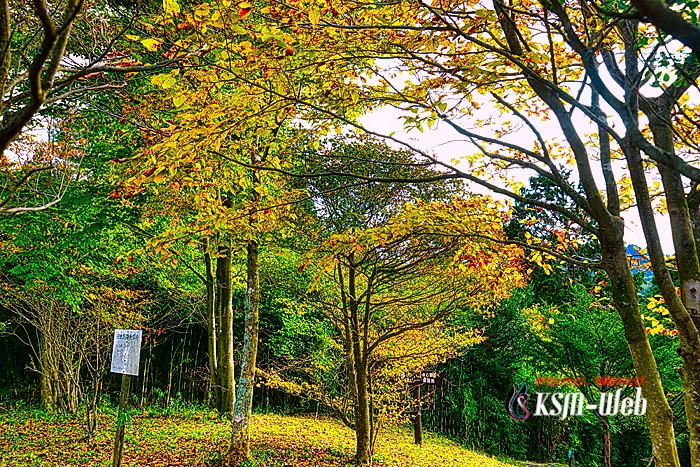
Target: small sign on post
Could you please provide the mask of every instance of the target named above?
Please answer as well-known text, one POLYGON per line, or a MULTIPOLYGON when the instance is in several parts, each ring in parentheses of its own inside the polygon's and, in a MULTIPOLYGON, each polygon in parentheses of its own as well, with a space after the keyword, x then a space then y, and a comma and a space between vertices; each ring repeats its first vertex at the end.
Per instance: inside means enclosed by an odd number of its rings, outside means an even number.
POLYGON ((422 445, 423 432, 422 423, 421 398, 421 385, 436 386, 442 386, 444 382, 445 376, 445 372, 429 371, 422 371, 419 375, 402 373, 401 376, 412 380, 411 384, 413 385, 412 393, 414 401, 414 440, 415 444, 422 445))
POLYGON ((115 329, 111 366, 111 372, 129 375, 138 376, 142 331, 140 330, 125 330, 115 329))
POLYGON ((123 445, 125 426, 125 415, 130 394, 131 380, 131 376, 138 376, 142 331, 140 330, 126 330, 119 329, 115 330, 112 354, 111 368, 111 372, 122 374, 120 401, 114 447, 112 467, 120 467, 123 449, 123 445))
POLYGON ((421 372, 422 383, 425 384, 438 386, 442 386, 444 379, 444 372, 430 371, 421 372))

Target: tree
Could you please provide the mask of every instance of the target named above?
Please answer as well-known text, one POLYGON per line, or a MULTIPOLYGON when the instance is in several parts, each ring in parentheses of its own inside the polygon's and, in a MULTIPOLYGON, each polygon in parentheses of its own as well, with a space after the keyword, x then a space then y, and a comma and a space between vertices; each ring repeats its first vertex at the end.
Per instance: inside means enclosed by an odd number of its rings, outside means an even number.
MULTIPOLYGON (((111 2, 87 3, 82 0, 67 0, 51 6, 42 0, 32 1, 30 7, 16 0, 5 0, 0 5, 0 87, 2 94, 0 106, 3 116, 0 127, 0 215, 46 209, 58 203, 65 193, 67 186, 75 177, 76 159, 68 164, 65 157, 44 148, 36 140, 43 133, 52 131, 45 121, 51 116, 60 116, 69 121, 72 111, 66 106, 75 105, 76 99, 88 99, 96 94, 122 87, 131 75, 177 66, 189 58, 203 52, 180 48, 153 61, 142 53, 128 51, 133 33, 145 29, 157 36, 156 30, 148 21, 165 22, 180 9, 176 2, 170 2, 171 8, 165 15, 153 15, 149 4, 115 4, 111 2), (23 199, 20 195, 32 189, 31 184, 45 183, 47 172, 63 180, 43 187, 43 195, 23 199), (142 24, 137 24, 147 15, 151 16, 142 24), (152 63, 143 64, 144 59, 152 63)), ((148 37, 141 41, 148 52, 155 52, 164 41, 160 38, 148 37)))
POLYGON ((296 131, 291 127, 289 109, 280 106, 266 93, 254 93, 243 84, 235 88, 219 85, 220 76, 210 70, 188 70, 186 80, 178 81, 179 71, 155 76, 151 82, 173 98, 167 112, 174 117, 166 124, 160 116, 153 125, 167 125, 150 137, 151 142, 126 170, 127 178, 120 195, 153 193, 156 197, 153 214, 171 216, 171 228, 151 240, 155 251, 170 254, 194 239, 204 246, 205 273, 200 275, 207 288, 207 306, 209 310, 210 362, 220 412, 232 414, 232 443, 224 462, 238 466, 249 456, 249 433, 256 365, 259 327, 259 252, 269 237, 283 235, 294 219, 293 204, 302 193, 285 185, 279 176, 270 175, 264 178, 256 166, 268 163, 279 166, 307 132, 296 131), (242 306, 245 317, 239 384, 234 383, 233 294, 232 262, 243 244, 246 251, 246 270, 245 297, 242 306), (228 111, 238 115, 239 119, 230 121, 228 111), (190 83, 202 84, 192 90, 190 83))
MULTIPOLYGON (((694 59, 675 61, 650 29, 640 29, 634 20, 612 20, 581 2, 495 2, 492 8, 447 1, 434 4, 418 2, 367 7, 325 8, 320 17, 298 27, 318 28, 343 46, 336 61, 352 62, 357 50, 371 49, 370 56, 398 59, 386 67, 366 66, 364 72, 379 85, 359 86, 363 101, 377 105, 388 103, 407 112, 404 119, 409 128, 444 122, 477 148, 469 158, 470 170, 447 163, 409 143, 403 143, 446 172, 526 204, 563 215, 595 237, 600 245, 600 258, 578 257, 573 244, 552 248, 541 242, 527 242, 535 260, 545 257, 606 271, 612 287, 613 301, 619 313, 638 376, 645 378, 644 396, 649 400, 648 418, 655 462, 660 466, 678 466, 671 413, 646 334, 625 250, 623 212, 635 205, 639 211, 655 275, 681 335, 680 350, 684 358, 686 409, 694 459, 700 458, 700 433, 696 381, 700 381, 696 372, 700 342, 696 323, 698 262, 693 220, 697 211, 695 191, 700 171, 691 161, 695 145, 697 107, 688 101, 687 90, 696 82, 697 70, 694 59), (647 185, 647 175, 660 174, 664 196, 669 207, 681 287, 680 298, 676 292, 658 236, 654 215, 655 190, 647 185), (587 217, 564 207, 522 196, 510 172, 514 169, 531 171, 552 180, 587 217), (550 137, 542 132, 541 118, 555 120, 559 135, 550 137), (486 104, 505 117, 479 120, 477 110, 486 104), (563 176, 563 169, 572 169, 584 192, 582 196, 563 176), (400 87, 392 77, 401 72, 415 78, 400 87), (660 92, 655 96, 646 94, 641 85, 648 82, 660 92), (601 66, 613 77, 619 88, 601 78, 601 66), (508 135, 531 133, 532 145, 508 135), (626 129, 624 137, 613 127, 615 120, 626 129), (640 110, 650 122, 648 129, 639 117, 640 110), (465 123, 466 117, 477 124, 475 129, 465 123), (533 31, 539 31, 543 40, 536 40, 533 31), (595 176, 594 164, 599 165, 600 176, 595 176), (509 120, 514 118, 520 123, 518 128, 509 120)), ((319 106, 304 96, 283 96, 319 111, 319 106)), ((332 119, 344 117, 330 108, 322 109, 332 119)), ((345 123, 359 125, 348 118, 345 123)))
MULTIPOLYGON (((269 164, 276 167, 288 166, 296 156, 295 149, 331 129, 331 123, 320 119, 310 127, 295 124, 298 109, 275 96, 278 92, 304 94, 323 92, 323 83, 315 82, 316 71, 340 80, 349 73, 341 67, 329 67, 311 51, 290 46, 295 37, 283 28, 269 28, 259 22, 251 21, 255 27, 260 26, 261 35, 242 20, 251 12, 249 8, 234 9, 226 2, 197 5, 181 24, 169 27, 173 36, 182 35, 179 31, 188 30, 186 43, 216 42, 203 58, 202 67, 153 76, 152 84, 162 88, 167 98, 156 103, 167 108, 171 118, 147 126, 159 128, 154 139, 161 142, 144 151, 140 175, 133 171, 128 182, 131 192, 141 191, 140 185, 150 178, 158 185, 165 178, 179 195, 165 202, 171 206, 199 188, 205 195, 195 196, 197 211, 195 220, 154 241, 157 249, 166 250, 179 235, 216 235, 227 245, 217 251, 218 261, 227 261, 237 242, 245 242, 247 253, 247 297, 244 303, 246 319, 240 381, 236 388, 231 447, 226 456, 226 463, 238 465, 249 455, 249 421, 251 416, 258 334, 258 257, 265 235, 281 230, 293 218, 290 207, 301 194, 284 190, 280 182, 264 183, 259 167, 269 164), (300 56, 312 57, 320 64, 316 70, 298 66, 300 56), (260 88, 259 82, 274 87, 273 92, 260 88), (188 169, 200 172, 194 176, 182 175, 188 169)), ((232 374, 231 345, 224 342, 217 350, 218 374, 232 374)), ((220 304, 231 302, 209 285, 207 304, 214 303, 211 297, 216 297, 220 304)), ((227 341, 230 327, 226 319, 218 328, 227 341)), ((207 267, 205 283, 210 284, 215 274, 213 267, 207 267)), ((217 239, 201 239, 213 254, 212 245, 217 239)), ((304 120, 313 123, 313 113, 305 110, 304 120)), ((343 100, 356 103, 356 95, 346 95, 343 100)), ((222 278, 231 275, 217 266, 222 278)), ((232 377, 226 381, 226 388, 234 386, 232 377)))
MULTIPOLYGON (((577 386, 573 390, 582 392, 588 403, 597 405, 600 400, 600 393, 618 389, 614 385, 608 384, 609 378, 633 378, 634 368, 626 350, 626 344, 621 323, 604 301, 597 300, 580 286, 573 286, 573 301, 561 307, 554 307, 548 310, 540 306, 530 309, 528 320, 536 344, 533 349, 538 357, 547 356, 536 360, 535 365, 555 377, 571 378, 575 381, 585 380, 584 384, 577 386)), ((595 415, 603 426, 602 455, 602 466, 612 467, 611 442, 611 421, 607 416, 596 411, 595 415)))
MULTIPOLYGON (((612 17, 634 19, 644 23, 651 23, 659 30, 677 40, 690 49, 696 57, 700 57, 700 29, 697 23, 697 15, 694 10, 698 7, 692 2, 681 2, 682 11, 673 10, 669 4, 656 0, 634 0, 629 3, 634 9, 626 8, 622 11, 611 11, 602 9, 598 10, 612 17)), ((593 8, 597 8, 597 4, 592 4, 593 8)))
POLYGON ((366 139, 358 142, 331 141, 324 150, 330 157, 320 159, 318 170, 328 175, 309 183, 309 191, 316 194, 315 210, 323 227, 320 237, 321 244, 309 252, 299 271, 315 278, 310 291, 312 301, 301 303, 326 316, 335 329, 337 364, 328 363, 334 350, 327 351, 302 369, 295 365, 291 374, 266 372, 266 382, 305 397, 317 399, 339 416, 356 434, 356 463, 369 463, 379 424, 403 412, 404 379, 401 373, 413 373, 435 365, 475 341, 475 334, 455 317, 460 313, 485 311, 519 283, 518 249, 493 247, 483 240, 482 235, 501 236, 501 214, 497 203, 478 197, 448 199, 455 186, 395 187, 373 183, 349 184, 338 168, 362 167, 370 173, 377 171, 396 176, 436 176, 405 153, 395 151, 366 139), (368 168, 378 155, 384 155, 374 168, 368 168), (426 201, 410 201, 421 195, 426 201), (442 196, 446 201, 428 201, 442 196))

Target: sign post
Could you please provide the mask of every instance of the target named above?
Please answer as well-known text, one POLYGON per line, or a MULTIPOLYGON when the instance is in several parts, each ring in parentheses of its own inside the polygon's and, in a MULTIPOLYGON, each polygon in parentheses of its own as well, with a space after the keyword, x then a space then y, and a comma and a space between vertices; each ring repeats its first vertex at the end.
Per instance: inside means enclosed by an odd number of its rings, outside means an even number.
POLYGON ((138 376, 142 331, 140 330, 123 330, 115 329, 111 367, 111 373, 122 373, 120 399, 113 455, 112 467, 120 467, 123 449, 126 413, 130 393, 131 381, 131 376, 138 376))
POLYGON ((421 396, 421 385, 441 386, 444 381, 444 372, 427 372, 425 371, 421 373, 419 378, 413 382, 412 396, 413 394, 415 412, 414 415, 414 440, 415 444, 422 445, 423 432, 422 423, 421 396))
POLYGON ((421 400, 421 384, 417 384, 413 390, 413 395, 415 407, 414 424, 414 440, 415 444, 422 446, 422 440, 423 434, 422 423, 421 400))

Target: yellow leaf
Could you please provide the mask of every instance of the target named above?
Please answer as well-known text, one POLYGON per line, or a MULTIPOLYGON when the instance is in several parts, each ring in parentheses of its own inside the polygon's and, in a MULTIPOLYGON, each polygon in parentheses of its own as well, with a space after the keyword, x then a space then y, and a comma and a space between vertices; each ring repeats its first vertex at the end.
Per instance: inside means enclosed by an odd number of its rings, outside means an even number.
POLYGON ((151 78, 151 84, 158 86, 162 85, 165 79, 166 79, 171 75, 167 74, 158 74, 160 75, 156 75, 151 78))
POLYGON ((319 10, 314 8, 309 12, 308 16, 310 21, 314 26, 319 24, 321 14, 319 10))
POLYGON ((184 95, 178 95, 176 96, 172 97, 174 106, 177 108, 181 107, 187 99, 188 98, 184 95))
POLYGON ((176 0, 163 0, 163 6, 166 13, 167 14, 173 16, 178 16, 180 12, 180 7, 176 0))
POLYGON ((163 79, 162 86, 164 89, 168 89, 172 87, 176 84, 176 79, 172 76, 168 75, 167 78, 163 79))
POLYGON ((151 51, 155 51, 159 48, 162 43, 162 41, 157 39, 149 38, 150 39, 145 39, 141 41, 141 42, 147 50, 151 51))
POLYGON ((554 320, 553 318, 549 318, 548 322, 550 325, 554 324, 554 320))

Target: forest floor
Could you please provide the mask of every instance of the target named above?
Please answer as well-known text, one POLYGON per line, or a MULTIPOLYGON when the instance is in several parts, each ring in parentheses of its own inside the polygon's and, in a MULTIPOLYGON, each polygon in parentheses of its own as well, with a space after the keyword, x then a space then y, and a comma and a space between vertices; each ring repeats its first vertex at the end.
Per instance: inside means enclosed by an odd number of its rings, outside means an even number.
MULTIPOLYGON (((0 407, 0 465, 4 467, 45 466, 110 466, 116 417, 114 413, 102 413, 99 417, 99 431, 93 443, 87 441, 84 417, 50 415, 40 411, 9 409, 0 407)), ((211 413, 200 410, 181 409, 174 413, 165 414, 154 411, 134 411, 126 430, 123 467, 148 466, 215 466, 227 447, 230 424, 211 413)), ((353 433, 336 420, 309 416, 290 416, 259 414, 254 416, 252 440, 253 456, 248 467, 343 467, 351 464, 354 442, 353 433)), ((374 465, 382 467, 505 467, 511 464, 471 451, 448 439, 431 433, 425 433, 423 448, 413 445, 412 432, 409 428, 397 427, 386 430, 380 435, 374 465)))

